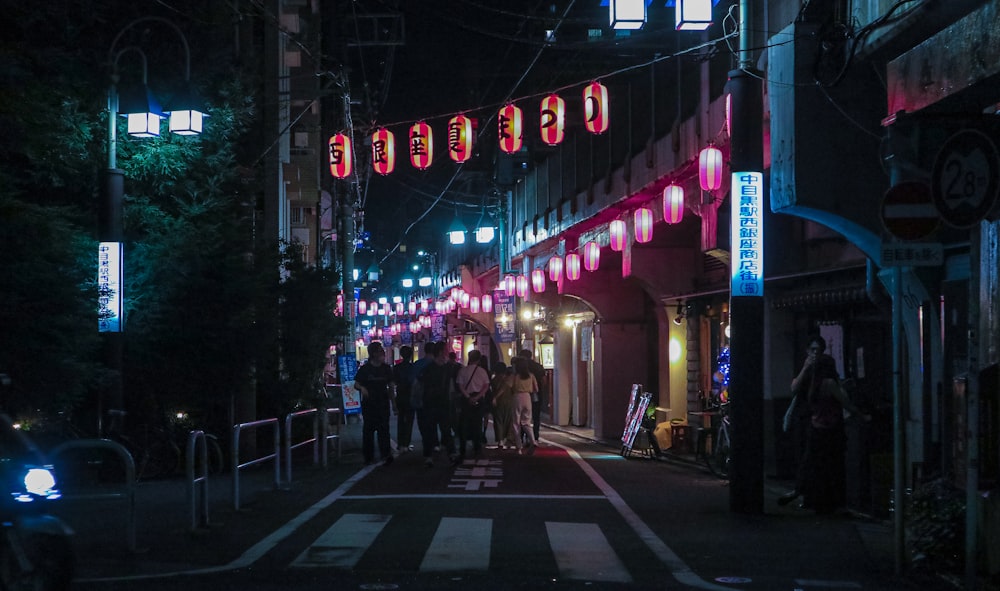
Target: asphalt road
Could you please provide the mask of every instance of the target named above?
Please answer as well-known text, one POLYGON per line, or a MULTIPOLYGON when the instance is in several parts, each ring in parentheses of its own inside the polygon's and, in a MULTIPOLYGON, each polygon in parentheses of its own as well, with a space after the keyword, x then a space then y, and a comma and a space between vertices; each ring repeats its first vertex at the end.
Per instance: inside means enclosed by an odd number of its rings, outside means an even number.
POLYGON ((253 493, 241 512, 214 511, 215 526, 196 536, 176 526, 151 543, 145 560, 93 554, 97 535, 78 525, 82 541, 91 540, 76 589, 238 589, 256 591, 276 589, 733 589, 761 590, 862 589, 907 589, 908 582, 895 579, 881 544, 887 537, 883 526, 847 516, 817 516, 794 507, 776 508, 771 495, 767 514, 749 516, 730 513, 727 484, 694 465, 621 457, 611 448, 548 430, 542 434, 550 443, 531 456, 491 449, 457 467, 438 454, 435 467, 426 468, 419 450, 399 455, 391 466, 362 466, 358 454, 347 454, 336 471, 306 474, 296 491, 253 493))

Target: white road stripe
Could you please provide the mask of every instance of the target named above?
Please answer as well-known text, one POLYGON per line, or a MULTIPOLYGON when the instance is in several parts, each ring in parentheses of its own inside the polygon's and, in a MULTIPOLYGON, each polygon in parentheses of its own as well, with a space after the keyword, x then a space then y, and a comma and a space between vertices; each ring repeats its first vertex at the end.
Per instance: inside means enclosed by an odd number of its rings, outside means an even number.
POLYGON ((424 572, 435 571, 484 571, 489 569, 492 532, 492 520, 481 518, 459 518, 443 517, 421 564, 420 570, 424 572))
POLYGON ((291 563, 291 567, 312 567, 316 566, 327 567, 353 568, 371 545, 390 519, 391 515, 359 514, 345 514, 321 535, 301 554, 291 563))
POLYGON ((575 580, 631 583, 632 579, 625 566, 614 551, 598 525, 594 523, 568 523, 546 522, 549 541, 560 572, 560 577, 575 580))

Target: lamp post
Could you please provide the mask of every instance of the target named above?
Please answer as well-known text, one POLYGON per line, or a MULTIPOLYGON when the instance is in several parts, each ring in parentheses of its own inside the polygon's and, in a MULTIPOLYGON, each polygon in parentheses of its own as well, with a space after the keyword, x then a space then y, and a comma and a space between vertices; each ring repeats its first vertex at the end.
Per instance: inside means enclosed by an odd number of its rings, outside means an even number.
POLYGON ((185 63, 185 89, 171 106, 169 130, 179 135, 196 135, 201 132, 204 113, 194 103, 190 88, 190 52, 187 40, 182 31, 170 21, 161 17, 138 17, 121 29, 110 46, 108 58, 111 69, 108 102, 107 168, 103 174, 99 215, 99 249, 98 264, 99 306, 98 330, 103 335, 105 360, 111 374, 104 396, 98 403, 98 432, 101 437, 104 433, 103 414, 106 403, 108 415, 112 418, 111 430, 121 430, 124 414, 123 373, 124 317, 123 311, 124 297, 123 201, 124 189, 124 171, 117 167, 117 117, 119 113, 128 115, 127 132, 137 137, 155 137, 159 135, 160 120, 165 114, 146 85, 148 72, 146 55, 139 47, 132 45, 119 48, 119 44, 126 33, 141 23, 159 22, 176 32, 183 44, 185 63), (142 65, 142 85, 138 92, 126 93, 126 105, 119 105, 118 84, 120 80, 118 66, 123 55, 132 52, 139 54, 142 65))

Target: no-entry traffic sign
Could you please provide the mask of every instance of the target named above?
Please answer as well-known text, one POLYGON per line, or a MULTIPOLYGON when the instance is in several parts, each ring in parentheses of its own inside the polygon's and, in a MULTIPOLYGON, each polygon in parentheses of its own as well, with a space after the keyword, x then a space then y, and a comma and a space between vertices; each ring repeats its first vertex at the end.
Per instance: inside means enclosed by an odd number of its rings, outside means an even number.
POLYGON ((933 203, 930 186, 925 183, 916 181, 903 181, 889 188, 883 197, 881 217, 884 226, 889 233, 901 240, 918 240, 924 238, 936 229, 940 223, 940 215, 933 203))

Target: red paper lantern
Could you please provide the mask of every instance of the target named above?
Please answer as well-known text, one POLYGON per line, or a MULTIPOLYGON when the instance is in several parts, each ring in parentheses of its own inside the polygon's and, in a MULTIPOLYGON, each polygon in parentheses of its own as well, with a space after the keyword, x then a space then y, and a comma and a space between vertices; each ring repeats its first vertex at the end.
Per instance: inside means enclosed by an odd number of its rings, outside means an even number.
POLYGON ((712 144, 702 150, 699 157, 699 181, 702 190, 709 191, 714 191, 721 187, 723 161, 722 160, 722 152, 712 144))
POLYGON ((481 298, 481 308, 484 313, 488 313, 492 312, 493 306, 493 300, 492 295, 488 294, 484 294, 481 298))
POLYGON ((408 302, 408 312, 411 316, 416 314, 417 308, 417 302, 415 301, 412 301, 408 302))
POLYGON ((409 149, 411 165, 417 169, 424 170, 430 167, 433 160, 433 135, 432 128, 424 122, 420 121, 411 126, 409 132, 409 149))
POLYGON ((583 262, 584 269, 591 272, 595 271, 599 268, 600 252, 600 247, 596 242, 590 241, 584 245, 583 262))
POLYGON ((575 281, 579 279, 581 274, 580 265, 581 267, 580 255, 576 253, 570 253, 566 255, 565 264, 566 277, 568 280, 575 281))
POLYGON ((330 137, 329 142, 329 156, 330 172, 333 177, 338 178, 345 178, 351 175, 353 168, 353 154, 352 145, 350 137, 342 133, 337 133, 330 137))
POLYGON ((547 145, 554 146, 560 144, 564 140, 565 120, 565 101, 557 95, 551 94, 543 99, 540 106, 540 132, 541 138, 547 145))
POLYGON ((471 313, 480 313, 480 308, 481 300, 477 297, 471 297, 469 303, 469 309, 471 313))
POLYGON ((388 175, 394 170, 395 164, 395 141, 394 134, 390 131, 384 128, 380 128, 374 132, 372 139, 372 166, 376 173, 383 175, 388 175))
POLYGON ((614 220, 609 223, 610 243, 611 251, 620 252, 624 250, 626 234, 626 223, 622 220, 614 220))
POLYGON ((534 269, 531 274, 531 278, 532 288, 535 293, 541 293, 545 291, 546 287, 545 278, 545 272, 541 269, 534 269))
POLYGON ((471 301, 471 297, 469 293, 462 291, 460 298, 461 308, 469 308, 471 301))
POLYGON ((511 103, 501 108, 498 117, 498 136, 501 150, 509 154, 518 152, 522 146, 523 129, 522 128, 522 110, 518 107, 511 103))
POLYGON ((682 221, 684 212, 684 189, 680 186, 672 184, 664 189, 663 194, 663 213, 664 221, 669 224, 675 224, 682 221))
POLYGON ((639 243, 646 243, 650 242, 652 238, 653 220, 652 210, 643 207, 636 210, 634 216, 634 224, 636 241, 639 243))
POLYGON ((563 259, 558 256, 553 256, 548 260, 549 280, 557 283, 561 279, 563 271, 563 259))
POLYGON ((362 315, 366 314, 367 308, 367 302, 364 300, 358 300, 357 305, 357 310, 358 314, 362 315))
POLYGON ((398 315, 402 315, 404 312, 404 305, 400 302, 401 303, 396 303, 394 307, 395 309, 395 314, 398 315))
POLYGON ((516 280, 516 292, 518 296, 523 298, 526 297, 528 289, 528 280, 526 276, 522 275, 517 275, 516 280))
POLYGON ((585 109, 585 125, 587 130, 592 133, 599 134, 603 133, 608 129, 609 123, 609 109, 607 88, 602 84, 598 82, 594 82, 585 87, 583 93, 583 97, 585 109))
POLYGON ((426 314, 429 308, 429 301, 426 299, 422 299, 420 302, 420 307, 421 313, 422 313, 426 314))
POLYGON ((472 124, 470 119, 463 115, 457 115, 449 120, 448 127, 448 135, 447 139, 449 156, 457 163, 463 163, 471 158, 473 145, 473 139, 472 124))

